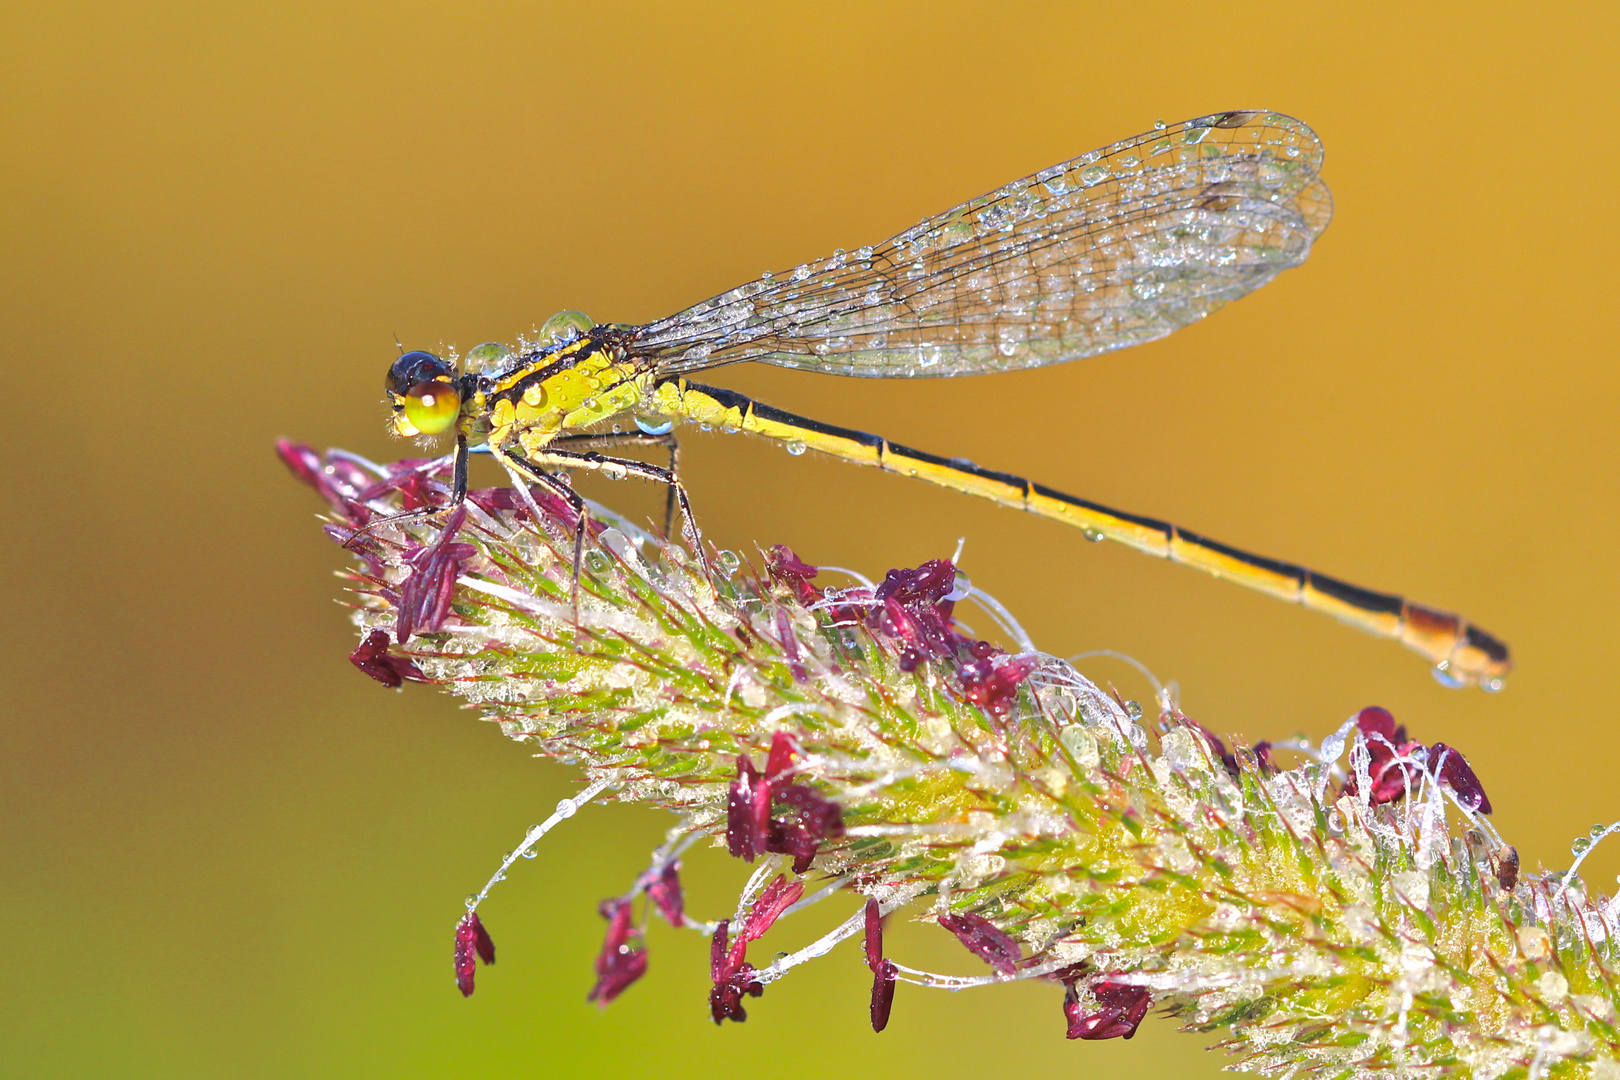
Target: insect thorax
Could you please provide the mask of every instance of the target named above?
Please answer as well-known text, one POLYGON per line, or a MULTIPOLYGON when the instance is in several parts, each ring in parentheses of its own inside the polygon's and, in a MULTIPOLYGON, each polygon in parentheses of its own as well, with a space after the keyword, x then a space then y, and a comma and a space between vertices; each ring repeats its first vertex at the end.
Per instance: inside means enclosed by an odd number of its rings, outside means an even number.
POLYGON ((589 336, 530 362, 499 378, 487 397, 490 404, 489 420, 491 444, 500 445, 515 439, 527 452, 537 452, 559 436, 588 429, 634 409, 642 402, 648 377, 616 357, 615 351, 589 336))

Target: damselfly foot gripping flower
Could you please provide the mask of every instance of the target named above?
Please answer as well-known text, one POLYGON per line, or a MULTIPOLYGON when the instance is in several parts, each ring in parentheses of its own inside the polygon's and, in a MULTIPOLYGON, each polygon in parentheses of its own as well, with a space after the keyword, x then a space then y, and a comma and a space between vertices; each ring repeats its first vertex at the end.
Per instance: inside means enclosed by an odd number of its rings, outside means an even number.
POLYGON ((712 580, 691 555, 599 509, 590 522, 576 601, 573 514, 560 500, 488 488, 442 519, 377 524, 376 517, 443 500, 442 463, 411 461, 385 467, 283 443, 283 460, 330 502, 329 535, 354 544, 355 667, 388 687, 419 681, 450 689, 535 750, 582 768, 588 783, 508 856, 455 928, 455 975, 464 994, 495 948, 476 911, 491 886, 554 825, 594 800, 640 801, 674 812, 678 822, 643 874, 600 908, 609 926, 588 998, 606 1006, 647 971, 649 915, 711 937, 711 1016, 741 1022, 774 981, 857 935, 873 981, 868 1010, 875 1031, 889 1024, 899 983, 955 989, 1034 978, 1052 983, 1054 1029, 1076 1040, 1131 1037, 1153 1007, 1199 1032, 1221 1032, 1244 1068, 1272 1075, 1620 1077, 1616 971, 1620 904, 1588 893, 1575 873, 1527 875, 1489 821, 1485 789, 1460 751, 1412 739, 1384 709, 1364 709, 1315 746, 1300 740, 1232 749, 1161 696, 1153 717, 1032 646, 1013 622, 945 559, 840 586, 781 546, 752 564, 728 551, 714 553, 712 580), (679 857, 702 840, 756 865, 733 913, 709 922, 685 910, 679 857), (885 951, 883 924, 901 913, 936 924, 985 965, 981 976, 947 976, 911 968, 885 951), (854 893, 850 918, 813 945, 764 963, 749 948, 798 909, 854 893), (998 622, 1016 654, 967 634, 954 607, 972 598, 998 622))

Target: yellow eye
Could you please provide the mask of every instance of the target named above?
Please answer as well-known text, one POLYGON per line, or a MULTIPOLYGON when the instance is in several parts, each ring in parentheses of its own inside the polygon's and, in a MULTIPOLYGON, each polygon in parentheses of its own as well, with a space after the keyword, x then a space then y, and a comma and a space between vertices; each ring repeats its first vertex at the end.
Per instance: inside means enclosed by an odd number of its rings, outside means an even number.
POLYGON ((413 384, 405 396, 404 411, 409 421, 421 433, 431 435, 446 432, 455 422, 460 412, 460 400, 454 384, 442 381, 430 381, 413 384))

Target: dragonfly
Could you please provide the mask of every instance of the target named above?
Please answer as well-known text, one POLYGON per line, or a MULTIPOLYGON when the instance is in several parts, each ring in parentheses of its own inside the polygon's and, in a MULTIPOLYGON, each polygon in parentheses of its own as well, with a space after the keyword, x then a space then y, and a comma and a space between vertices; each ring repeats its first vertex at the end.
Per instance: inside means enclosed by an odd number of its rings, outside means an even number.
MULTIPOLYGON (((926 481, 1079 527, 1090 540, 1111 540, 1320 612, 1413 649, 1428 660, 1442 683, 1499 689, 1512 663, 1505 643, 1457 615, 1246 551, 1158 519, 1121 511, 1015 476, 783 411, 729 390, 689 381, 690 374, 747 360, 850 377, 916 378, 976 375, 1059 363, 1152 341, 1201 319, 1302 262, 1332 217, 1331 195, 1319 176, 1323 144, 1305 123, 1277 112, 1240 109, 1167 124, 1053 166, 931 217, 885 241, 768 274, 667 317, 641 325, 596 323, 578 312, 559 312, 541 326, 536 340, 479 345, 460 359, 417 350, 399 355, 385 378, 394 432, 404 437, 456 433, 452 489, 448 505, 412 513, 443 515, 466 498, 469 453, 488 452, 528 498, 529 484, 560 496, 585 520, 585 503, 566 479, 576 469, 667 484, 666 535, 678 504, 687 538, 702 558, 673 432, 680 423, 735 430, 926 481), (668 467, 606 452, 636 446, 669 450, 668 467)), ((575 574, 586 529, 576 529, 575 574)))

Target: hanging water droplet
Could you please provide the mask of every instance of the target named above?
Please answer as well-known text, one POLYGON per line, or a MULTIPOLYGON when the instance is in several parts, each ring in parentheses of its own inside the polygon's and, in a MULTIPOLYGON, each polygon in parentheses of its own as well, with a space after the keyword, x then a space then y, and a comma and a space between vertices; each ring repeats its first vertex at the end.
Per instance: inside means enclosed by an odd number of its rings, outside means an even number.
POLYGON ((469 910, 475 909, 480 899, 477 894, 468 894, 464 901, 465 907, 469 910))
POLYGON ((795 439, 788 441, 785 445, 785 449, 790 455, 799 456, 805 453, 807 448, 805 442, 795 439))
POLYGON ((536 858, 537 854, 533 849, 527 849, 522 852, 522 857, 526 859, 532 859, 536 858))
POLYGON ((659 436, 669 433, 674 427, 674 418, 636 414, 633 419, 637 427, 645 434, 659 436))
POLYGON ((624 480, 628 475, 628 468, 618 462, 609 460, 602 463, 599 468, 600 472, 607 478, 615 480, 624 480))
POLYGON ((575 813, 577 808, 572 800, 565 799, 559 801, 556 807, 556 813, 563 818, 571 818, 575 813))
POLYGON ((1431 669, 1432 676, 1442 685, 1453 689, 1463 687, 1468 681, 1452 672, 1450 663, 1442 660, 1431 669))
POLYGON ((957 569, 951 588, 944 596, 945 601, 959 601, 970 595, 972 586, 970 578, 964 573, 957 569))
POLYGON ((1106 537, 1102 532, 1093 528, 1087 527, 1082 527, 1082 534, 1088 541, 1095 542, 1102 542, 1106 537))
POLYGON ((1574 840, 1571 845, 1571 850, 1574 855, 1582 855, 1591 849, 1592 845, 1592 841, 1590 838, 1582 837, 1574 840))
POLYGON ((590 317, 581 312, 565 310, 552 315, 541 326, 540 333, 543 340, 558 344, 569 342, 588 332, 594 324, 590 317))

